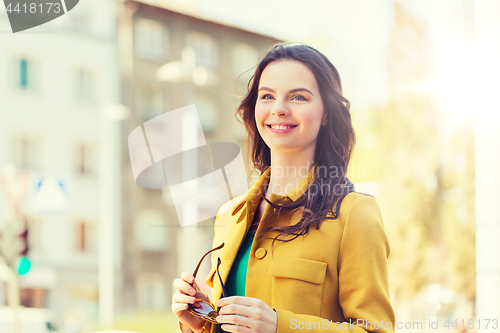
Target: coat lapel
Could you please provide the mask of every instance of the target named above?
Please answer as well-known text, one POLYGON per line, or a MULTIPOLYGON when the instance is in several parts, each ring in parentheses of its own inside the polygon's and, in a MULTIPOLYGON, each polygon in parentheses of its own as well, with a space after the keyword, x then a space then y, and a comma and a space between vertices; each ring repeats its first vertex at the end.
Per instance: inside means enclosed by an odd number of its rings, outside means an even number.
MULTIPOLYGON (((270 168, 267 168, 261 175, 250 189, 244 194, 242 199, 236 204, 230 212, 220 216, 219 219, 223 218, 228 219, 227 223, 221 223, 228 230, 224 239, 225 245, 223 249, 214 253, 215 260, 219 256, 222 261, 219 270, 223 282, 225 284, 235 258, 252 221, 258 203, 260 199, 260 195, 264 190, 270 175, 270 168)), ((213 302, 215 303, 222 295, 222 289, 217 273, 213 270, 209 279, 213 278, 213 302)))
MULTIPOLYGON (((264 193, 265 188, 269 180, 271 168, 268 166, 254 184, 234 207, 231 211, 218 218, 230 219, 227 223, 223 223, 228 230, 224 240, 225 244, 224 248, 213 253, 214 258, 220 257, 222 261, 219 271, 224 284, 225 284, 234 260, 251 224, 260 199, 261 193, 264 193)), ((314 179, 314 168, 311 169, 308 174, 295 189, 283 196, 272 193, 271 197, 271 201, 277 203, 283 203, 288 200, 293 202, 306 191, 308 186, 314 179)), ((214 303, 222 297, 222 288, 214 266, 209 278, 213 284, 212 299, 214 303)))

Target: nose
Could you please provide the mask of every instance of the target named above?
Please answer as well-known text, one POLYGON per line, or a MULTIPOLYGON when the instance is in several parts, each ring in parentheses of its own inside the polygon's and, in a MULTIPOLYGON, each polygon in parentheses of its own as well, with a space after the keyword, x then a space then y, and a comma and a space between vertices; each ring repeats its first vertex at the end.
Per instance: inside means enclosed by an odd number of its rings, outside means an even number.
POLYGON ((275 102, 271 111, 272 115, 276 116, 280 116, 289 114, 289 111, 282 101, 278 100, 275 102))

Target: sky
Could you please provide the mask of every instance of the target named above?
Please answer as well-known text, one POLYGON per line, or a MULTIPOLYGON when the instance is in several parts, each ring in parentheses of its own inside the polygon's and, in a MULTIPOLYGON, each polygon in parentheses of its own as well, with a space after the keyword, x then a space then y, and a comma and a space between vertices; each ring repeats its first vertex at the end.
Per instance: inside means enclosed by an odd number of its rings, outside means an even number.
MULTIPOLYGON (((394 0, 312 0, 308 1, 290 0, 258 0, 248 1, 226 0, 145 0, 154 4, 165 5, 169 8, 185 10, 201 17, 287 40, 303 42, 317 48, 327 56, 337 68, 342 78, 345 97, 351 102, 352 108, 383 104, 387 99, 387 53, 391 29, 395 27, 394 14, 394 0)), ((456 70, 465 64, 477 61, 464 41, 468 28, 483 21, 473 18, 482 7, 481 17, 499 12, 500 2, 493 0, 484 0, 480 4, 471 0, 398 0, 403 4, 417 17, 422 19, 428 24, 430 35, 434 50, 432 62, 436 69, 435 78, 424 88, 432 90, 452 109, 454 119, 459 122, 471 115, 471 100, 466 108, 463 102, 456 99, 455 95, 467 95, 469 87, 465 86, 463 73, 456 70)), ((9 30, 4 9, 0 11, 0 32, 9 30)), ((487 81, 487 79, 470 74, 465 81, 487 81)), ((30 30, 33 33, 47 29, 48 25, 30 30)), ((483 71, 490 71, 487 67, 483 66, 483 71)), ((493 54, 490 50, 488 45, 487 52, 493 54)))
POLYGON ((389 32, 394 23, 392 16, 394 2, 386 0, 348 0, 328 1, 322 0, 300 1, 296 0, 282 1, 257 0, 253 1, 199 0, 198 7, 199 15, 258 32, 274 36, 286 40, 303 42, 317 48, 325 54, 338 69, 342 78, 346 97, 352 99, 360 105, 365 104, 381 103, 385 99, 386 65, 386 50, 389 40, 389 32))

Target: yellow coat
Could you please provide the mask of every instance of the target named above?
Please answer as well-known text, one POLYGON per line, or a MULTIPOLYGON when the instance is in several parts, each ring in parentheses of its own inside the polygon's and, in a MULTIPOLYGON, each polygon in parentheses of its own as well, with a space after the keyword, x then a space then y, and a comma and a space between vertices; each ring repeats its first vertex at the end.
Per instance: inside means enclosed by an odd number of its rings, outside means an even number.
MULTIPOLYGON (((390 252, 390 245, 384 229, 380 209, 374 197, 352 191, 341 203, 339 219, 322 221, 319 231, 312 227, 304 237, 299 237, 290 242, 277 241, 271 249, 272 238, 277 234, 270 234, 271 239, 258 240, 256 236, 249 255, 245 296, 259 298, 276 311, 278 320, 277 333, 286 333, 325 330, 337 332, 394 332, 395 318, 389 292, 387 260, 390 252)), ((259 202, 259 194, 264 191, 272 169, 268 168, 259 178, 247 193, 227 203, 220 208, 215 221, 213 246, 225 243, 224 248, 212 253, 212 269, 206 283, 213 288, 211 298, 214 303, 220 299, 222 291, 215 269, 217 257, 221 258, 220 274, 224 282, 250 225, 259 202)), ((283 196, 272 193, 269 200, 275 203, 281 203, 299 198, 313 180, 313 168, 296 189, 283 196)), ((291 211, 282 211, 278 217, 265 218, 275 209, 267 205, 258 229, 273 222, 288 223, 291 211)), ((295 213, 293 223, 300 219, 300 213, 295 213)))

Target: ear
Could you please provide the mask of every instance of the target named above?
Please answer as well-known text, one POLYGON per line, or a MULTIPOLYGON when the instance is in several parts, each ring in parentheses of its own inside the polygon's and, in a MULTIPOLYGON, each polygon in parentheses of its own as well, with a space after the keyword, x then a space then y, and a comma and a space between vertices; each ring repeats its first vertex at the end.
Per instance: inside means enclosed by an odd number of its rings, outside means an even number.
POLYGON ((325 114, 322 121, 321 125, 324 126, 326 125, 327 121, 328 118, 326 114, 325 114))

